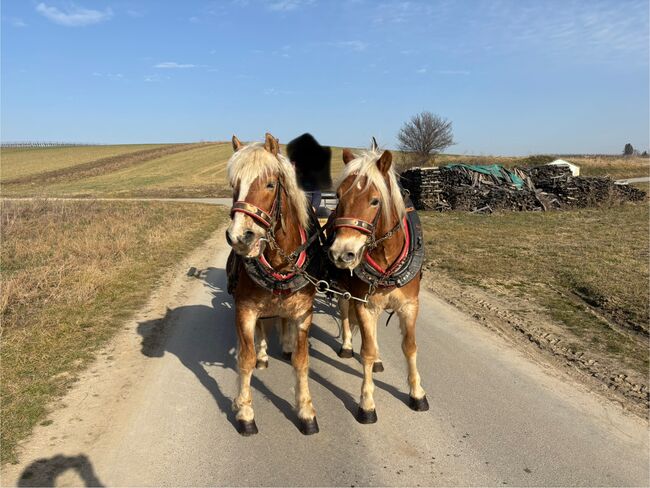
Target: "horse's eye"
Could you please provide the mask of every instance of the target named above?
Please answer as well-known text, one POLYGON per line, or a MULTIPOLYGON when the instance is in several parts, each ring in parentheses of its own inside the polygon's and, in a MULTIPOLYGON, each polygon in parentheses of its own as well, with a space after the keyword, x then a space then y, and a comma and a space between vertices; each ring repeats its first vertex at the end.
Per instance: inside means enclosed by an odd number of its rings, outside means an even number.
POLYGON ((269 189, 274 189, 275 187, 275 182, 269 182, 268 184, 267 182, 266 188, 269 189))
POLYGON ((379 199, 377 198, 373 198, 370 202, 370 206, 375 207, 379 205, 379 199))

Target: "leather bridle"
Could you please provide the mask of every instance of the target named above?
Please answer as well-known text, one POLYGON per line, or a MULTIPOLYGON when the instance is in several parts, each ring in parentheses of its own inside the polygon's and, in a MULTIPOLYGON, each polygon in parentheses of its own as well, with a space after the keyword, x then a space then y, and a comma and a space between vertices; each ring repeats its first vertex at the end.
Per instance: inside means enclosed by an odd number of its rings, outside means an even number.
POLYGON ((399 218, 395 226, 378 239, 375 235, 381 214, 381 202, 380 202, 373 220, 369 222, 359 218, 347 217, 338 217, 334 219, 333 226, 334 231, 339 228, 351 228, 367 236, 364 246, 365 250, 371 250, 377 247, 379 243, 392 237, 399 228, 401 224, 399 218))
POLYGON ((251 203, 244 200, 238 200, 232 205, 230 213, 231 220, 237 212, 243 213, 253 218, 256 223, 264 228, 268 232, 273 232, 281 207, 281 198, 284 188, 280 179, 278 179, 276 191, 272 205, 271 213, 251 203))

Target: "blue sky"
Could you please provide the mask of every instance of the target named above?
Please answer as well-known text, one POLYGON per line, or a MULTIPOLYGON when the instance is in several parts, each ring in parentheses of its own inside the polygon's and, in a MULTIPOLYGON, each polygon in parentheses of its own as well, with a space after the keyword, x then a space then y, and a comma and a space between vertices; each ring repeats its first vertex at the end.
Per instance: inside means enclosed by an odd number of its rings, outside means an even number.
POLYGON ((365 147, 373 134, 383 146, 394 147, 399 126, 414 113, 427 109, 452 120, 457 144, 446 152, 476 154, 588 153, 619 153, 627 141, 643 150, 649 147, 649 1, 492 0, 486 1, 414 1, 246 0, 198 1, 3 0, 2 5, 2 141, 41 140, 111 143, 167 142, 229 139, 234 132, 243 140, 261 139, 267 129, 284 142, 308 130, 324 144, 365 147))

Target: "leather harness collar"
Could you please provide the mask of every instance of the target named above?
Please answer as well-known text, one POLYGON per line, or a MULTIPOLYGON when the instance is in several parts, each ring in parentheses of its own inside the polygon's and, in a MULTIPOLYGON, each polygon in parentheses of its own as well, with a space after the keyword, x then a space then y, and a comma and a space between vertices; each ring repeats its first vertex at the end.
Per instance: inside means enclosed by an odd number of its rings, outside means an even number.
POLYGON ((360 219, 345 217, 336 218, 333 223, 334 230, 341 227, 347 227, 352 228, 368 236, 364 251, 364 257, 361 262, 353 271, 355 275, 370 286, 369 295, 378 287, 403 287, 421 273, 424 257, 423 235, 420 220, 408 195, 404 195, 405 204, 407 209, 406 214, 402 221, 398 221, 394 227, 380 238, 375 238, 375 232, 380 215, 380 207, 371 223, 360 219), (382 241, 390 237, 396 232, 402 224, 405 236, 405 241, 401 252, 395 262, 385 270, 374 261, 370 255, 370 251, 376 247, 382 241))
MULTIPOLYGON (((315 266, 320 266, 319 259, 314 259, 320 248, 320 230, 315 216, 311 217, 312 222, 309 229, 299 228, 301 243, 292 253, 284 257, 288 264, 292 265, 293 270, 288 273, 282 273, 273 268, 262 252, 257 258, 243 258, 243 267, 253 282, 277 295, 288 295, 302 289, 310 283, 300 271, 311 269, 315 266)), ((282 195, 286 190, 279 180, 270 215, 266 210, 246 201, 236 201, 231 208, 231 219, 237 211, 248 215, 266 230, 265 239, 271 248, 280 249, 275 239, 275 227, 280 216, 282 195)))

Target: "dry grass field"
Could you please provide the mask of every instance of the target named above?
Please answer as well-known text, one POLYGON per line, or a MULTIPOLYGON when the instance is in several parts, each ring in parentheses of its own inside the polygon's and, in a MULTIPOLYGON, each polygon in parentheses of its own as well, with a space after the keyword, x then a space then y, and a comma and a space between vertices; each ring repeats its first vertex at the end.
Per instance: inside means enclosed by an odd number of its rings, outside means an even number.
POLYGON ((226 212, 217 207, 192 204, 136 202, 69 202, 36 200, 28 202, 2 202, 0 209, 2 232, 2 376, 1 383, 3 395, 1 456, 3 462, 13 460, 16 444, 46 413, 47 403, 63 393, 74 377, 90 360, 94 351, 108 340, 131 314, 144 303, 163 272, 201 242, 225 221, 226 212))
MULTIPOLYGON (((64 148, 22 149, 3 149, 1 154, 2 180, 2 195, 20 197, 32 196, 83 197, 209 197, 229 195, 226 182, 226 163, 232 152, 230 143, 199 143, 182 146, 178 145, 91 146, 64 148), (151 156, 135 157, 142 150, 161 148, 159 153, 150 150, 151 156)), ((616 179, 650 175, 650 159, 637 157, 628 158, 608 156, 564 158, 581 166, 583 175, 608 175, 616 179)), ((531 165, 531 158, 494 156, 475 156, 443 154, 436 157, 435 164, 441 165, 459 162, 483 164, 499 163, 508 166, 531 165)), ((343 167, 340 147, 332 147, 332 173, 335 179, 343 167)), ((396 161, 400 161, 401 155, 396 151, 396 161)))
POLYGON ((116 156, 133 152, 161 147, 165 145, 143 144, 141 145, 121 145, 53 147, 41 148, 3 148, 0 152, 0 182, 54 170, 58 170, 89 162, 97 159, 116 156))
POLYGON ((434 290, 456 301, 467 310, 486 308, 478 302, 494 300, 494 309, 501 307, 502 317, 514 323, 520 320, 538 328, 545 322, 554 323, 553 331, 569 350, 586 352, 602 363, 608 362, 647 382, 649 305, 648 286, 650 278, 648 263, 650 243, 650 209, 646 202, 604 209, 587 209, 548 213, 516 212, 485 216, 458 212, 423 214, 423 223, 426 229, 427 257, 427 275, 434 290), (452 290, 450 283, 459 284, 458 289, 452 290))

